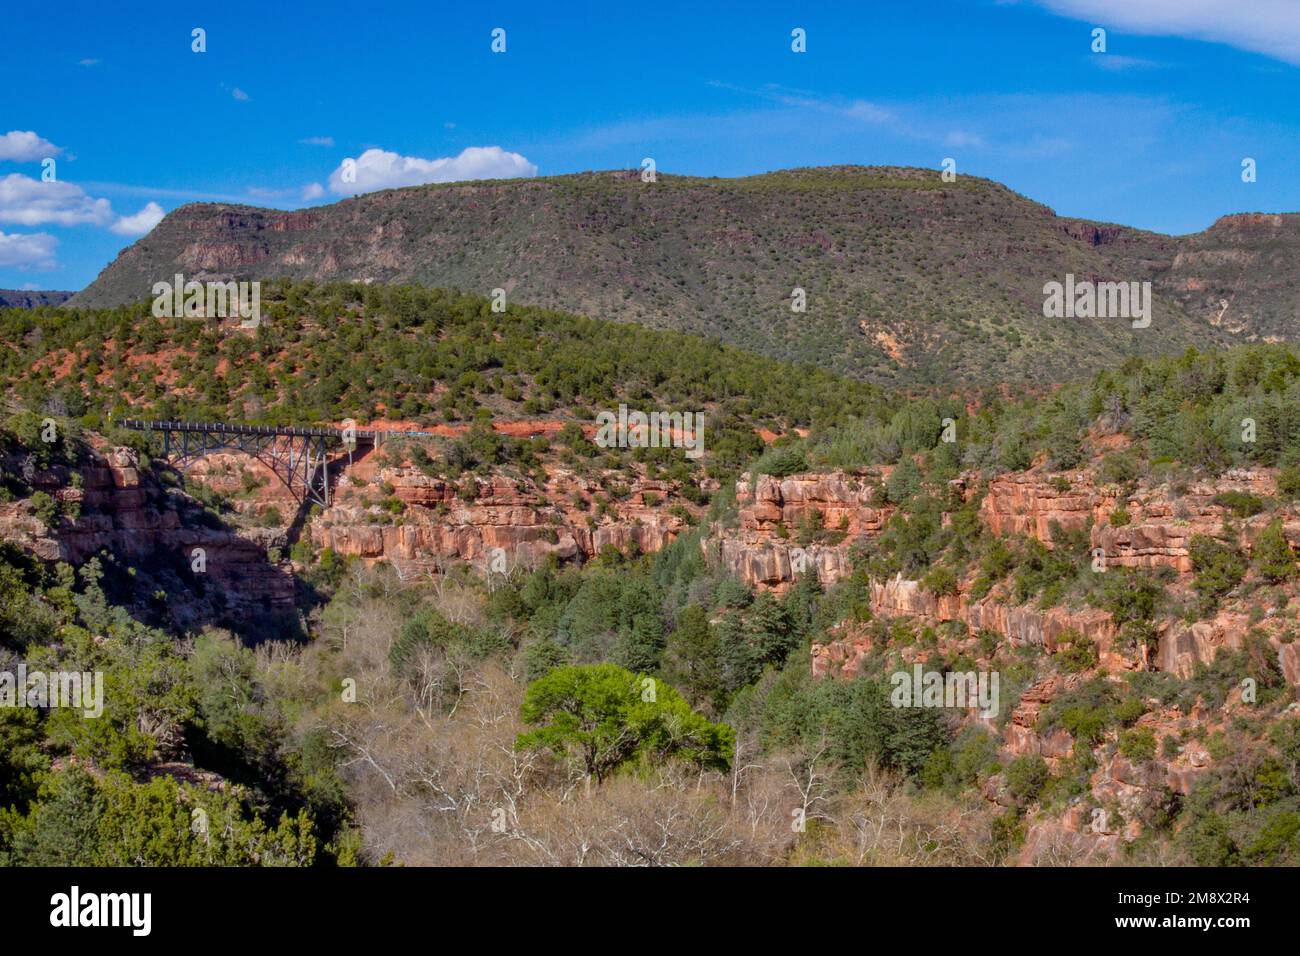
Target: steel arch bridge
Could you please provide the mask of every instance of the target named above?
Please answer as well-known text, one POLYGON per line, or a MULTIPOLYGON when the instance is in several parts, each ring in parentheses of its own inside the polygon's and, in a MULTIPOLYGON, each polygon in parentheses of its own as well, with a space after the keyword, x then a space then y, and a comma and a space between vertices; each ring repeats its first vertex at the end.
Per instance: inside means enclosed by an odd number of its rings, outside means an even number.
POLYGON ((332 449, 346 451, 350 460, 353 449, 362 446, 376 447, 387 436, 424 434, 352 429, 280 427, 177 421, 155 421, 127 419, 118 422, 121 426, 132 430, 162 433, 163 455, 171 463, 183 469, 186 463, 218 451, 237 451, 250 455, 268 467, 298 499, 328 506, 330 502, 329 460, 332 449))

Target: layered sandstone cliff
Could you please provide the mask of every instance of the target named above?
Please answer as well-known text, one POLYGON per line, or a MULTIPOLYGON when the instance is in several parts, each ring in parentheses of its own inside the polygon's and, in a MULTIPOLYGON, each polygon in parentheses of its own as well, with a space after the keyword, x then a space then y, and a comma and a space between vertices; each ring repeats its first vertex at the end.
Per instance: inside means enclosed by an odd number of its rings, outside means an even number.
POLYGON ((498 556, 508 568, 534 566, 550 553, 563 560, 586 561, 610 546, 622 551, 657 552, 690 526, 686 518, 700 511, 680 497, 674 482, 638 478, 619 488, 613 500, 607 483, 563 469, 550 470, 545 483, 498 474, 482 479, 467 475, 456 483, 426 474, 408 465, 379 468, 370 480, 341 481, 333 504, 313 517, 309 531, 315 544, 371 562, 385 560, 404 568, 433 569, 454 561, 489 563, 498 556), (374 497, 384 491, 403 506, 399 515, 386 514, 374 497))
POLYGON ((825 475, 811 474, 778 478, 763 474, 753 481, 747 473, 737 480, 738 528, 718 532, 707 545, 725 568, 751 586, 783 592, 799 573, 815 573, 824 584, 832 584, 850 570, 849 550, 855 541, 879 535, 894 508, 876 504, 879 475, 871 472, 853 473, 837 472, 825 475))
MULTIPOLYGON (((1088 545, 1102 568, 1169 568, 1175 575, 1173 587, 1187 590, 1192 569, 1189 548, 1193 535, 1221 536, 1228 521, 1247 551, 1273 515, 1237 518, 1215 497, 1232 490, 1268 498, 1276 493, 1275 474, 1266 470, 1232 470, 1213 481, 1193 482, 1176 490, 1166 485, 1129 490, 1103 482, 1088 469, 1061 474, 1046 474, 1037 470, 999 476, 988 481, 979 508, 980 519, 994 535, 1032 537, 1051 548, 1058 533, 1086 533, 1088 545)), ((738 520, 734 528, 717 530, 706 546, 729 571, 753 587, 783 592, 799 573, 813 573, 827 586, 847 575, 853 546, 880 534, 894 509, 878 503, 875 489, 883 476, 870 472, 838 473, 743 479, 737 484, 738 520), (795 531, 811 522, 840 533, 801 544, 795 531)), ((919 581, 897 579, 870 582, 871 611, 885 617, 910 617, 929 624, 960 622, 971 635, 987 629, 1014 645, 1036 645, 1052 653, 1065 632, 1079 633, 1097 644, 1102 668, 1113 673, 1153 667, 1187 679, 1200 663, 1210 664, 1220 647, 1238 649, 1250 626, 1242 613, 1226 609, 1211 620, 1192 623, 1169 619, 1158 622, 1158 649, 1117 646, 1117 628, 1107 612, 1094 608, 1038 608, 1031 603, 1017 604, 998 591, 974 600, 966 580, 954 594, 938 595, 926 591, 919 581)), ((833 643, 813 648, 815 674, 854 673, 864 648, 833 643)), ((1264 627, 1288 681, 1300 683, 1300 651, 1279 628, 1264 627)), ((1293 544, 1300 544, 1300 516, 1284 512, 1284 531, 1293 544)), ((977 483, 969 477, 956 484, 969 492, 977 483)))
POLYGON ((151 574, 166 574, 173 582, 179 574, 192 583, 169 594, 168 604, 180 624, 213 617, 237 620, 269 619, 294 613, 294 583, 289 569, 268 559, 269 550, 285 545, 284 533, 278 529, 243 529, 204 517, 196 503, 177 489, 165 490, 140 468, 135 452, 125 448, 100 447, 92 451, 90 460, 75 469, 59 466, 33 473, 31 485, 59 502, 63 516, 48 522, 37 516, 29 498, 0 504, 0 538, 18 545, 44 561, 63 561, 78 567, 102 552, 121 565, 151 574))

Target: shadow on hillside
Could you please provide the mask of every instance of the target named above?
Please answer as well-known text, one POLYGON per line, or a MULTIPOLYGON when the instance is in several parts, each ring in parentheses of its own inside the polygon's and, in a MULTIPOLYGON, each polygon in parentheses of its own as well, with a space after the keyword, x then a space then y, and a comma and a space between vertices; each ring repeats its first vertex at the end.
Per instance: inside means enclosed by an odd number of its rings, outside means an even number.
POLYGON ((192 635, 207 627, 224 628, 251 646, 267 640, 306 640, 305 617, 324 600, 315 587, 272 559, 264 545, 252 536, 241 535, 231 510, 214 497, 186 483, 184 472, 156 458, 141 474, 142 510, 157 512, 157 524, 147 521, 140 527, 125 526, 121 507, 89 510, 87 519, 109 513, 114 524, 110 544, 83 559, 97 558, 103 573, 101 585, 107 598, 142 623, 180 635, 192 635))

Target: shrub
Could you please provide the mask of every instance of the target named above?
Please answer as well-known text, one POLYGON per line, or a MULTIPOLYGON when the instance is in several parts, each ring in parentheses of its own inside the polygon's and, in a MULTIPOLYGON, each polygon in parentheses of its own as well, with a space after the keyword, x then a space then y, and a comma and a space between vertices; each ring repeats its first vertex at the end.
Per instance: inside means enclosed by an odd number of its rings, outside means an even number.
POLYGON ((807 471, 808 467, 806 458, 802 450, 797 447, 773 448, 754 465, 754 477, 756 478, 761 474, 767 474, 777 478, 781 478, 807 471))
POLYGON ((1050 778, 1050 773, 1046 763, 1042 757, 1037 755, 1023 755, 1014 759, 1006 768, 1005 777, 1008 790, 1019 806, 1025 806, 1035 800, 1041 793, 1050 778))
POLYGON ((958 590, 958 578, 956 572, 951 568, 945 565, 936 565, 926 574, 922 580, 923 587, 932 592, 939 595, 957 594, 958 590))
POLYGON ((1221 543, 1206 535, 1198 534, 1191 539, 1189 550, 1194 572, 1193 587, 1200 597, 1200 609, 1203 615, 1213 612, 1223 597, 1233 590, 1243 579, 1248 567, 1245 558, 1236 547, 1221 543))
POLYGON ((1140 470, 1134 456, 1126 452, 1115 452, 1106 456, 1102 463, 1101 470, 1101 476, 1107 482, 1115 484, 1123 484, 1135 480, 1140 470))
POLYGON ((1275 518, 1264 530, 1256 543, 1253 555, 1256 567, 1263 578, 1270 583, 1276 584, 1294 578, 1297 572, 1296 557, 1283 532, 1283 523, 1281 518, 1275 518))
POLYGON ((1156 740, 1153 732, 1148 728, 1134 728, 1125 731, 1120 735, 1118 748, 1120 753, 1133 763, 1140 763, 1153 760, 1156 753, 1156 740))
POLYGON ((37 518, 45 524, 51 526, 57 523, 59 516, 59 506, 57 501, 44 491, 37 491, 32 494, 30 501, 33 511, 37 518))
POLYGON ((1300 464, 1282 468, 1277 478, 1277 489, 1279 496, 1285 500, 1291 500, 1300 499, 1300 464))
POLYGON ((1095 667, 1099 660, 1098 650, 1094 641, 1074 630, 1068 630, 1061 635, 1061 643, 1068 643, 1067 647, 1057 655, 1063 670, 1069 673, 1078 673, 1095 667))
POLYGON ((1217 493, 1212 500, 1216 504, 1227 509, 1238 518, 1246 518, 1261 513, 1265 507, 1265 501, 1252 493, 1233 490, 1217 493))

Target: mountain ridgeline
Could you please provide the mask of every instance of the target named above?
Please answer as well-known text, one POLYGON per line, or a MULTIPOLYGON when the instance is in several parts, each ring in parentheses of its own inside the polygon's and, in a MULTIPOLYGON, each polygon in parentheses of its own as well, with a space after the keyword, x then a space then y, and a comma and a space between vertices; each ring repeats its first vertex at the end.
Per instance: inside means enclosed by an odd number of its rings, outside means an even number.
POLYGON ((59 306, 72 297, 75 293, 68 291, 52 291, 10 290, 0 289, 0 308, 35 308, 45 306, 59 306))
POLYGON ((1180 237, 1062 217, 992 181, 966 176, 947 184, 936 171, 906 168, 826 167, 727 179, 661 175, 651 184, 626 171, 413 187, 372 193, 325 206, 289 212, 234 205, 190 204, 173 211, 148 235, 121 253, 69 306, 108 307, 147 299, 153 284, 181 273, 188 279, 292 279, 423 284, 481 294, 502 288, 511 302, 713 336, 770 356, 809 362, 859 379, 908 388, 953 384, 1053 382, 1120 363, 1128 356, 1179 353, 1187 347, 1289 338, 1300 291, 1288 265, 1300 236, 1300 215, 1227 216, 1203 233, 1180 237), (1136 330, 1125 318, 1044 318, 1044 284, 1072 275, 1082 282, 1152 282, 1153 322, 1136 330), (806 311, 793 309, 796 288, 804 290, 806 311))

